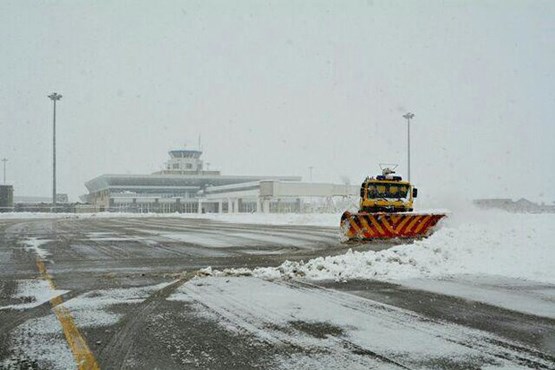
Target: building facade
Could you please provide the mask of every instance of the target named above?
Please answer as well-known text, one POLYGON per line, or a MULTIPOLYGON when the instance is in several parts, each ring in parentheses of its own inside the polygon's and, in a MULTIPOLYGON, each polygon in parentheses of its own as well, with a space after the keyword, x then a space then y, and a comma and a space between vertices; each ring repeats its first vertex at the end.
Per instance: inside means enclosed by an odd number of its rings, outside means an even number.
POLYGON ((159 212, 199 212, 218 212, 229 211, 228 207, 217 201, 203 201, 201 195, 207 187, 234 185, 254 182, 266 179, 285 181, 300 181, 300 177, 292 176, 224 176, 218 171, 206 171, 201 157, 203 152, 196 150, 173 150, 169 152, 170 158, 166 164, 164 170, 148 175, 133 175, 107 174, 99 176, 85 183, 85 185, 89 192, 83 199, 100 211, 159 212))
POLYGON ((172 150, 164 170, 148 175, 130 175, 108 174, 99 176, 85 183, 89 193, 82 198, 97 211, 181 213, 202 213, 275 212, 301 212, 307 209, 306 204, 310 200, 325 204, 332 204, 334 197, 351 197, 357 194, 358 187, 333 184, 309 184, 301 182, 301 177, 295 176, 233 176, 223 175, 218 171, 206 171, 201 157, 203 152, 196 150, 172 150))

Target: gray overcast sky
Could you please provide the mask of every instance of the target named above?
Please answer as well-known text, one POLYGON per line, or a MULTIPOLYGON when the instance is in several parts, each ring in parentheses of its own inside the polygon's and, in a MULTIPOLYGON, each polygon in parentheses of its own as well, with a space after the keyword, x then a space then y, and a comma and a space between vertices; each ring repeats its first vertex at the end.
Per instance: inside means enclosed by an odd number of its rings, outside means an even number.
POLYGON ((406 173, 406 123, 401 116, 408 110, 414 112, 412 176, 425 198, 524 197, 550 203, 555 200, 555 2, 551 1, 192 1, 0 1, 0 157, 8 157, 8 180, 14 184, 16 195, 51 195, 51 101, 46 97, 52 90, 63 94, 58 113, 58 189, 74 198, 86 192, 84 182, 103 173, 149 173, 160 169, 169 150, 184 146, 195 149, 201 133, 205 160, 225 174, 308 175, 308 166, 314 166, 314 180, 340 182, 344 175, 357 184, 368 174, 377 173, 379 162, 400 163, 399 172, 406 173))

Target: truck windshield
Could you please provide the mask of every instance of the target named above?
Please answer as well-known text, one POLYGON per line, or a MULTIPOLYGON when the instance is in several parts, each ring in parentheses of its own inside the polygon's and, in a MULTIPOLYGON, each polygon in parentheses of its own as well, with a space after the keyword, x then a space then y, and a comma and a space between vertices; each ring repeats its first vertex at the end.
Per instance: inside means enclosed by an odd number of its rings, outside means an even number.
POLYGON ((369 183, 368 188, 367 197, 370 199, 382 198, 391 199, 398 199, 407 198, 409 186, 402 184, 393 184, 373 183, 369 183))

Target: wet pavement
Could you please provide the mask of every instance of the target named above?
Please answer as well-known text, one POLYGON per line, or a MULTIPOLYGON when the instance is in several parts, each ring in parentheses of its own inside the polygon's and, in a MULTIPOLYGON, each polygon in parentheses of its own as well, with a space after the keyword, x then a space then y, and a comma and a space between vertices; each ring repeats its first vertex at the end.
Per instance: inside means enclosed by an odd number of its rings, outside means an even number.
POLYGON ((232 224, 199 219, 167 218, 68 218, 64 219, 0 220, 0 368, 16 369, 23 368, 183 369, 276 368, 461 368, 502 367, 555 368, 555 319, 544 315, 525 313, 449 295, 379 281, 322 282, 317 284, 304 281, 279 279, 270 281, 249 277, 197 277, 197 271, 208 266, 219 269, 243 267, 276 266, 287 260, 305 260, 316 257, 344 253, 347 248, 362 250, 387 248, 392 244, 345 245, 340 242, 337 228, 232 224))

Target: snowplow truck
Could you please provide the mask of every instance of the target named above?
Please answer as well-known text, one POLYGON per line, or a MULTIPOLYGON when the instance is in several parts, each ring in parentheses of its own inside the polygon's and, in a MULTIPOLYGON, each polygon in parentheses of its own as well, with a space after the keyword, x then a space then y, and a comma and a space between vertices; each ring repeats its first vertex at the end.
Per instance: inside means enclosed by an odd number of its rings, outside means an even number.
POLYGON ((447 215, 436 213, 421 213, 413 212, 413 204, 418 192, 410 182, 405 181, 390 168, 382 168, 382 174, 375 177, 367 177, 362 184, 360 190, 360 205, 357 214, 346 211, 342 214, 340 226, 347 240, 366 240, 404 238, 415 239, 429 236, 434 230, 439 221, 447 215))

